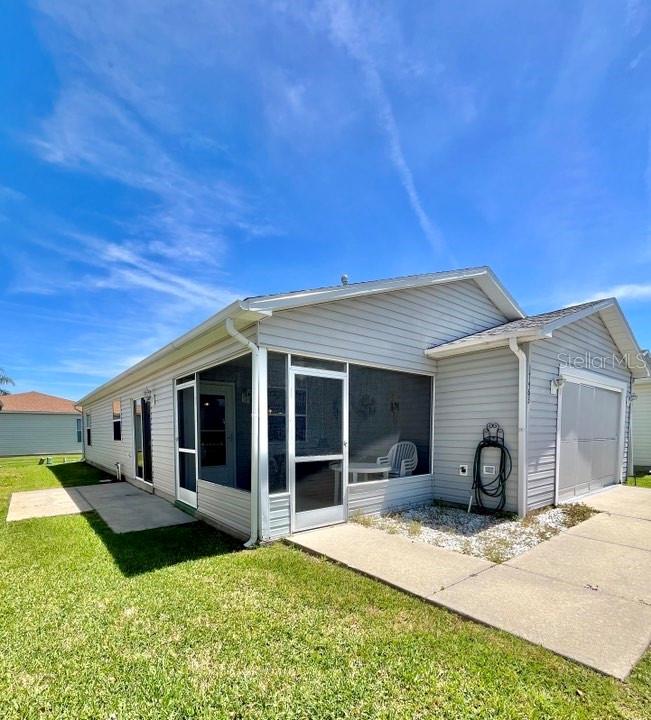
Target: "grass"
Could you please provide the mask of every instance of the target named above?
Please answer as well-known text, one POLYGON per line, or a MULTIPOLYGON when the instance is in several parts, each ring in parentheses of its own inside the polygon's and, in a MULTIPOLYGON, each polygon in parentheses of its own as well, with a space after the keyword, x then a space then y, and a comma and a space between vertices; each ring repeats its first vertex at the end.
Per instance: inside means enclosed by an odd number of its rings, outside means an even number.
POLYGON ((101 474, 80 463, 53 466, 5 465, 0 469, 0 714, 3 720, 38 718, 110 720, 210 718, 555 718, 647 718, 651 716, 651 658, 647 655, 626 684, 607 678, 506 634, 473 623, 325 561, 280 544, 248 551, 203 524, 114 536, 95 513, 4 524, 8 499, 13 491, 95 482, 101 474))
POLYGON ((0 457, 0 468, 5 467, 22 467, 36 465, 40 464, 41 459, 48 457, 52 459, 52 464, 57 464, 67 462, 77 462, 81 459, 81 455, 77 454, 71 454, 69 455, 56 455, 24 456, 0 457))
POLYGON ((566 527, 572 527, 581 523, 588 519, 598 512, 594 509, 582 503, 571 503, 561 506, 565 519, 566 527))
POLYGON ((629 477, 627 480, 627 484, 647 488, 651 488, 651 475, 645 475, 647 476, 629 477))

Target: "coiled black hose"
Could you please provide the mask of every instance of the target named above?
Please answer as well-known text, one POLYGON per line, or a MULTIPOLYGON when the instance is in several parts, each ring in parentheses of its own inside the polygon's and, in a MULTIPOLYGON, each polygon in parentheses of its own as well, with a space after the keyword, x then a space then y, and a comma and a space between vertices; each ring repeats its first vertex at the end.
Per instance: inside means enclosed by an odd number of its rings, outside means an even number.
POLYGON ((489 509, 498 512, 504 509, 506 502, 506 483, 512 471, 512 460, 511 455, 504 442, 503 432, 493 433, 484 433, 483 440, 478 445, 475 453, 473 471, 473 487, 475 502, 483 511, 489 509), (483 480, 481 471, 482 465, 482 452, 487 448, 497 448, 500 453, 499 470, 495 477, 487 482, 483 480), (482 497, 499 498, 497 505, 491 508, 487 508, 482 497))

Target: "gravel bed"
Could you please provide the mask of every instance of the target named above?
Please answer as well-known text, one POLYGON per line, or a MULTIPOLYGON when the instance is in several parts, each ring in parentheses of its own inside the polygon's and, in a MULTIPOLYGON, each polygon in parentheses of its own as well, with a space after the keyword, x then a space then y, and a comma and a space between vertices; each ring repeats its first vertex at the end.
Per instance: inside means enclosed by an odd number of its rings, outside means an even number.
POLYGON ((356 519, 362 524, 375 527, 390 533, 403 535, 415 541, 427 543, 451 550, 483 558, 495 562, 503 562, 519 555, 587 517, 591 513, 585 506, 581 506, 581 517, 577 518, 576 504, 546 509, 531 514, 523 520, 513 516, 499 516, 468 513, 462 509, 439 505, 427 504, 400 512, 374 517, 365 516, 356 519))

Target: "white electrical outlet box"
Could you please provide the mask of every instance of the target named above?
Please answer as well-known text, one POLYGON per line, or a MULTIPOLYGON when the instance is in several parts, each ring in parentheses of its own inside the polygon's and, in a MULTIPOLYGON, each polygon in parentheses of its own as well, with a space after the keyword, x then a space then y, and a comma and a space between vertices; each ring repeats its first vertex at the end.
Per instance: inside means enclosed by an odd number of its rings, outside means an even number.
POLYGON ((496 467, 493 465, 484 465, 483 468, 483 474, 486 475, 495 475, 496 473, 496 467))
POLYGON ((464 464, 460 464, 459 467, 459 475, 462 476, 467 476, 468 474, 468 465, 464 464))

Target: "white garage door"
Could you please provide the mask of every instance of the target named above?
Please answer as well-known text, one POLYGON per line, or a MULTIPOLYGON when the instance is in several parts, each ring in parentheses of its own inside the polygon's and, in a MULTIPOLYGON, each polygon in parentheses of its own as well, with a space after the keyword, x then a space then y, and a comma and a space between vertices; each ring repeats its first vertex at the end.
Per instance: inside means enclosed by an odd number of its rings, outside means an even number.
POLYGON ((560 450, 558 484, 558 501, 567 500, 596 490, 620 481, 621 456, 620 430, 624 392, 595 386, 585 382, 574 381, 567 378, 562 390, 560 428, 560 450))

